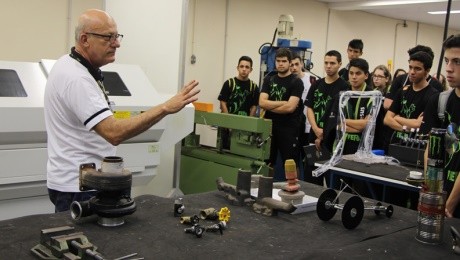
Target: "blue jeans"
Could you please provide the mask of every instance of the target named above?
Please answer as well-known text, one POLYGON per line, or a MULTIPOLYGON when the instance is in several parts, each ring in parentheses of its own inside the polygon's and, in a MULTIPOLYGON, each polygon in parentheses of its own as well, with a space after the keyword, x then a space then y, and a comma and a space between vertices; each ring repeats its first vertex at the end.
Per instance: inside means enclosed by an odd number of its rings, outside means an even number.
POLYGON ((96 196, 97 192, 96 191, 80 192, 65 192, 57 191, 52 189, 48 189, 48 191, 49 197, 51 201, 55 206, 55 212, 59 212, 66 211, 70 210, 70 206, 73 201, 77 201, 80 202, 89 200, 91 197, 96 196))

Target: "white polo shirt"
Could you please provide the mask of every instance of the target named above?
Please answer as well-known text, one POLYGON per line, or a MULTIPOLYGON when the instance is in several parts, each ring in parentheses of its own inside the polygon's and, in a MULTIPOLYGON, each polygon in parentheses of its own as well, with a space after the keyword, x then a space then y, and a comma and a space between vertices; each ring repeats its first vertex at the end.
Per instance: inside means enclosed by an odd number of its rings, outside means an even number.
POLYGON ((47 165, 47 188, 65 192, 79 192, 79 169, 81 163, 95 163, 98 170, 103 157, 112 156, 116 154, 116 148, 96 133, 92 128, 104 119, 112 115, 111 111, 100 88, 95 80, 84 66, 68 55, 64 55, 56 62, 51 71, 48 78, 45 91, 44 104, 45 121, 47 132, 48 160, 47 165))

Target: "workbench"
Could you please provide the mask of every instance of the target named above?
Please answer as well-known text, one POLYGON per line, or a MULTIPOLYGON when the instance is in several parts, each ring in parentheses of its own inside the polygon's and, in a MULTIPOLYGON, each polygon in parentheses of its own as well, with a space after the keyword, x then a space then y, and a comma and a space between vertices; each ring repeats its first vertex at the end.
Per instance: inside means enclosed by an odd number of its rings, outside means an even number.
MULTIPOLYGON (((353 230, 348 230, 342 226, 340 209, 329 222, 320 221, 315 211, 293 215, 282 213, 272 217, 256 214, 249 206, 233 206, 228 203, 222 191, 213 191, 204 193, 194 194, 184 196, 185 216, 198 214, 201 209, 229 207, 231 216, 227 227, 222 236, 218 233, 206 233, 200 238, 184 232, 185 225, 179 223, 179 218, 173 216, 174 200, 150 195, 143 195, 136 198, 137 210, 134 214, 125 217, 126 223, 118 227, 101 227, 96 222, 96 215, 77 221, 72 220, 69 211, 53 214, 34 215, 8 220, 0 221, 0 259, 35 259, 30 252, 31 248, 39 243, 41 229, 65 226, 75 227, 75 232, 82 232, 106 259, 113 259, 133 253, 138 253, 137 257, 148 259, 328 259, 383 259, 451 259, 455 256, 452 250, 452 241, 449 229, 451 225, 460 230, 460 219, 446 219, 444 229, 444 242, 438 245, 430 245, 421 243, 416 240, 417 211, 395 207, 393 217, 387 218, 384 213, 378 216, 372 211, 365 211, 362 222, 353 230)), ((308 195, 319 197, 325 188, 312 184, 301 182, 301 188, 308 195)), ((348 194, 342 194, 339 202, 344 203, 348 194)), ((215 223, 210 221, 201 221, 200 225, 215 223)))

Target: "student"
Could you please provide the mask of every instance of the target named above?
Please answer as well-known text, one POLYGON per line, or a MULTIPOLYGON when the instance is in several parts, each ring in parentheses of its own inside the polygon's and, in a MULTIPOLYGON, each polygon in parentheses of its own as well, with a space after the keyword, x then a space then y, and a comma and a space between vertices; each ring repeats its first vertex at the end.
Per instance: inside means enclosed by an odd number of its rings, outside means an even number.
MULTIPOLYGON (((345 135, 343 151, 343 155, 356 153, 360 143, 363 131, 368 123, 370 110, 372 105, 372 99, 364 97, 362 98, 350 98, 347 104, 341 109, 345 117, 345 121, 346 129, 344 135, 345 135)), ((365 83, 369 76, 369 66, 366 60, 359 58, 357 58, 350 61, 349 72, 349 81, 351 88, 350 90, 362 92, 366 91, 370 91, 373 89, 365 83)), ((334 104, 331 110, 332 112, 329 118, 326 128, 326 132, 337 127, 339 115, 339 96, 336 96, 334 104)), ((337 138, 335 144, 338 140, 337 138)))
MULTIPOLYGON (((304 90, 302 94, 302 98, 301 102, 303 106, 307 96, 309 90, 312 84, 316 81, 316 77, 307 71, 304 71, 303 61, 299 54, 294 54, 292 59, 290 68, 292 73, 298 76, 303 82, 304 90)), ((303 122, 301 126, 300 139, 301 151, 303 151, 302 147, 308 144, 308 136, 311 129, 311 126, 309 122, 306 118, 306 108, 302 114, 303 122)))
POLYGON ((243 56, 239 58, 237 68, 238 75, 225 81, 221 89, 218 99, 220 103, 221 112, 239 115, 251 116, 255 116, 259 95, 258 85, 248 78, 253 69, 253 62, 251 58, 247 56, 243 56))
MULTIPOLYGON (((453 123, 458 126, 454 129, 454 133, 457 137, 456 144, 457 149, 452 152, 447 154, 444 172, 444 189, 447 193, 447 199, 445 209, 445 216, 450 217, 460 218, 460 208, 458 205, 460 201, 460 179, 458 175, 460 171, 460 153, 458 136, 460 136, 460 131, 458 127, 460 124, 460 34, 448 38, 443 44, 446 75, 446 79, 453 90, 449 95, 445 107, 445 113, 443 121, 439 118, 438 111, 439 95, 433 96, 426 107, 424 114, 424 122, 421 129, 422 133, 428 134, 432 128, 444 128, 453 123)), ((427 151, 425 151, 425 164, 426 166, 427 151)))
MULTIPOLYGON (((247 116, 255 116, 259 97, 259 90, 256 83, 249 79, 249 75, 252 71, 253 60, 247 56, 243 56, 239 58, 237 68, 238 75, 225 81, 221 89, 218 99, 220 102, 221 113, 226 113, 247 116)), ((226 149, 230 149, 230 129, 224 128, 219 128, 220 136, 221 136, 222 148, 226 149)))
MULTIPOLYGON (((347 53, 349 62, 354 59, 359 58, 361 57, 363 53, 363 49, 364 45, 362 40, 360 39, 354 39, 349 42, 347 49, 347 53)), ((350 64, 348 63, 346 67, 341 69, 339 72, 339 76, 348 82, 348 75, 349 77, 348 71, 350 64)))
MULTIPOLYGON (((285 48, 281 48, 276 51, 275 58, 275 63, 277 74, 266 79, 263 84, 259 99, 259 104, 261 108, 265 110, 265 118, 272 120, 272 130, 271 147, 269 165, 274 168, 276 163, 277 156, 279 150, 283 164, 288 159, 293 159, 299 165, 300 152, 299 139, 302 111, 302 105, 300 102, 303 91, 303 83, 297 76, 291 73, 290 68, 292 57, 291 51, 285 48)), ((275 179, 285 179, 285 176, 278 176, 282 174, 275 173, 275 179)))
MULTIPOLYGON (((305 104, 307 108, 307 118, 312 127, 309 136, 309 143, 314 143, 317 149, 325 153, 332 151, 332 147, 333 139, 332 139, 328 148, 324 143, 323 129, 326 121, 329 115, 325 112, 330 110, 334 97, 341 91, 347 90, 348 86, 347 82, 340 78, 338 72, 341 66, 342 62, 341 54, 335 50, 331 50, 326 53, 324 57, 324 69, 327 76, 318 80, 313 84, 308 92, 305 104)), ((306 174, 305 175, 305 180, 309 182, 321 185, 323 184, 323 177, 319 178, 306 174)))
MULTIPOLYGON (((384 124, 390 127, 393 132, 388 136, 393 136, 390 142, 396 142, 407 137, 411 130, 415 132, 419 129, 423 120, 423 113, 430 97, 436 94, 438 91, 428 83, 427 79, 432 65, 432 56, 425 52, 420 51, 411 55, 409 61, 409 69, 408 73, 411 84, 400 89, 386 114, 384 118, 384 124)), ((404 206, 415 209, 418 201, 418 193, 405 191, 397 195, 390 192, 389 201, 397 205, 404 206)))
POLYGON ((395 98, 385 116, 384 123, 397 132, 396 138, 403 138, 410 129, 419 129, 422 121, 423 121, 423 112, 430 97, 438 92, 438 91, 427 82, 426 79, 429 74, 432 64, 432 56, 425 52, 420 51, 410 55, 409 66, 409 78, 412 83, 399 90, 395 98))
MULTIPOLYGON (((382 105, 379 111, 378 116, 376 122, 376 126, 374 136, 373 149, 380 149, 387 153, 388 151, 388 143, 391 138, 392 129, 385 125, 383 122, 386 111, 384 108, 382 101, 382 105)), ((380 65, 375 67, 372 75, 373 86, 374 90, 380 90, 384 98, 390 86, 392 77, 390 72, 385 65, 380 65)))
POLYGON ((376 90, 379 90, 382 94, 384 97, 389 87, 391 83, 391 78, 392 80, 391 74, 387 67, 384 65, 380 65, 376 67, 375 67, 371 75, 372 75, 373 88, 376 90))
POLYGON ((396 77, 400 77, 399 76, 407 74, 407 73, 404 69, 400 68, 399 68, 394 72, 393 79, 395 79, 396 77))
MULTIPOLYGON (((405 75, 396 76, 394 77, 390 87, 385 97, 384 103, 384 107, 387 111, 389 109, 399 90, 406 86, 411 85, 409 74, 403 74, 405 75)), ((417 52, 421 51, 426 53, 430 55, 432 60, 434 59, 434 53, 430 47, 422 45, 417 45, 407 51, 409 55, 409 57, 417 52)), ((443 91, 442 85, 437 81, 432 79, 432 77, 428 74, 426 77, 426 81, 433 87, 439 91, 443 91)))

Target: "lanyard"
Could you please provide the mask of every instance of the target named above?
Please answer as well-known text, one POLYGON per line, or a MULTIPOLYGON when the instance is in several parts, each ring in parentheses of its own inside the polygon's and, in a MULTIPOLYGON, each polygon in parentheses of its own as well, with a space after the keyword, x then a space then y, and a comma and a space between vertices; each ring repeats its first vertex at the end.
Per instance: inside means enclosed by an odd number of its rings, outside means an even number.
POLYGON ((97 83, 103 94, 105 98, 110 109, 112 110, 112 102, 110 101, 104 86, 103 82, 104 78, 100 69, 96 69, 80 54, 75 50, 75 46, 71 48, 71 53, 68 55, 72 58, 76 60, 81 64, 88 69, 88 71, 93 77, 97 83))

